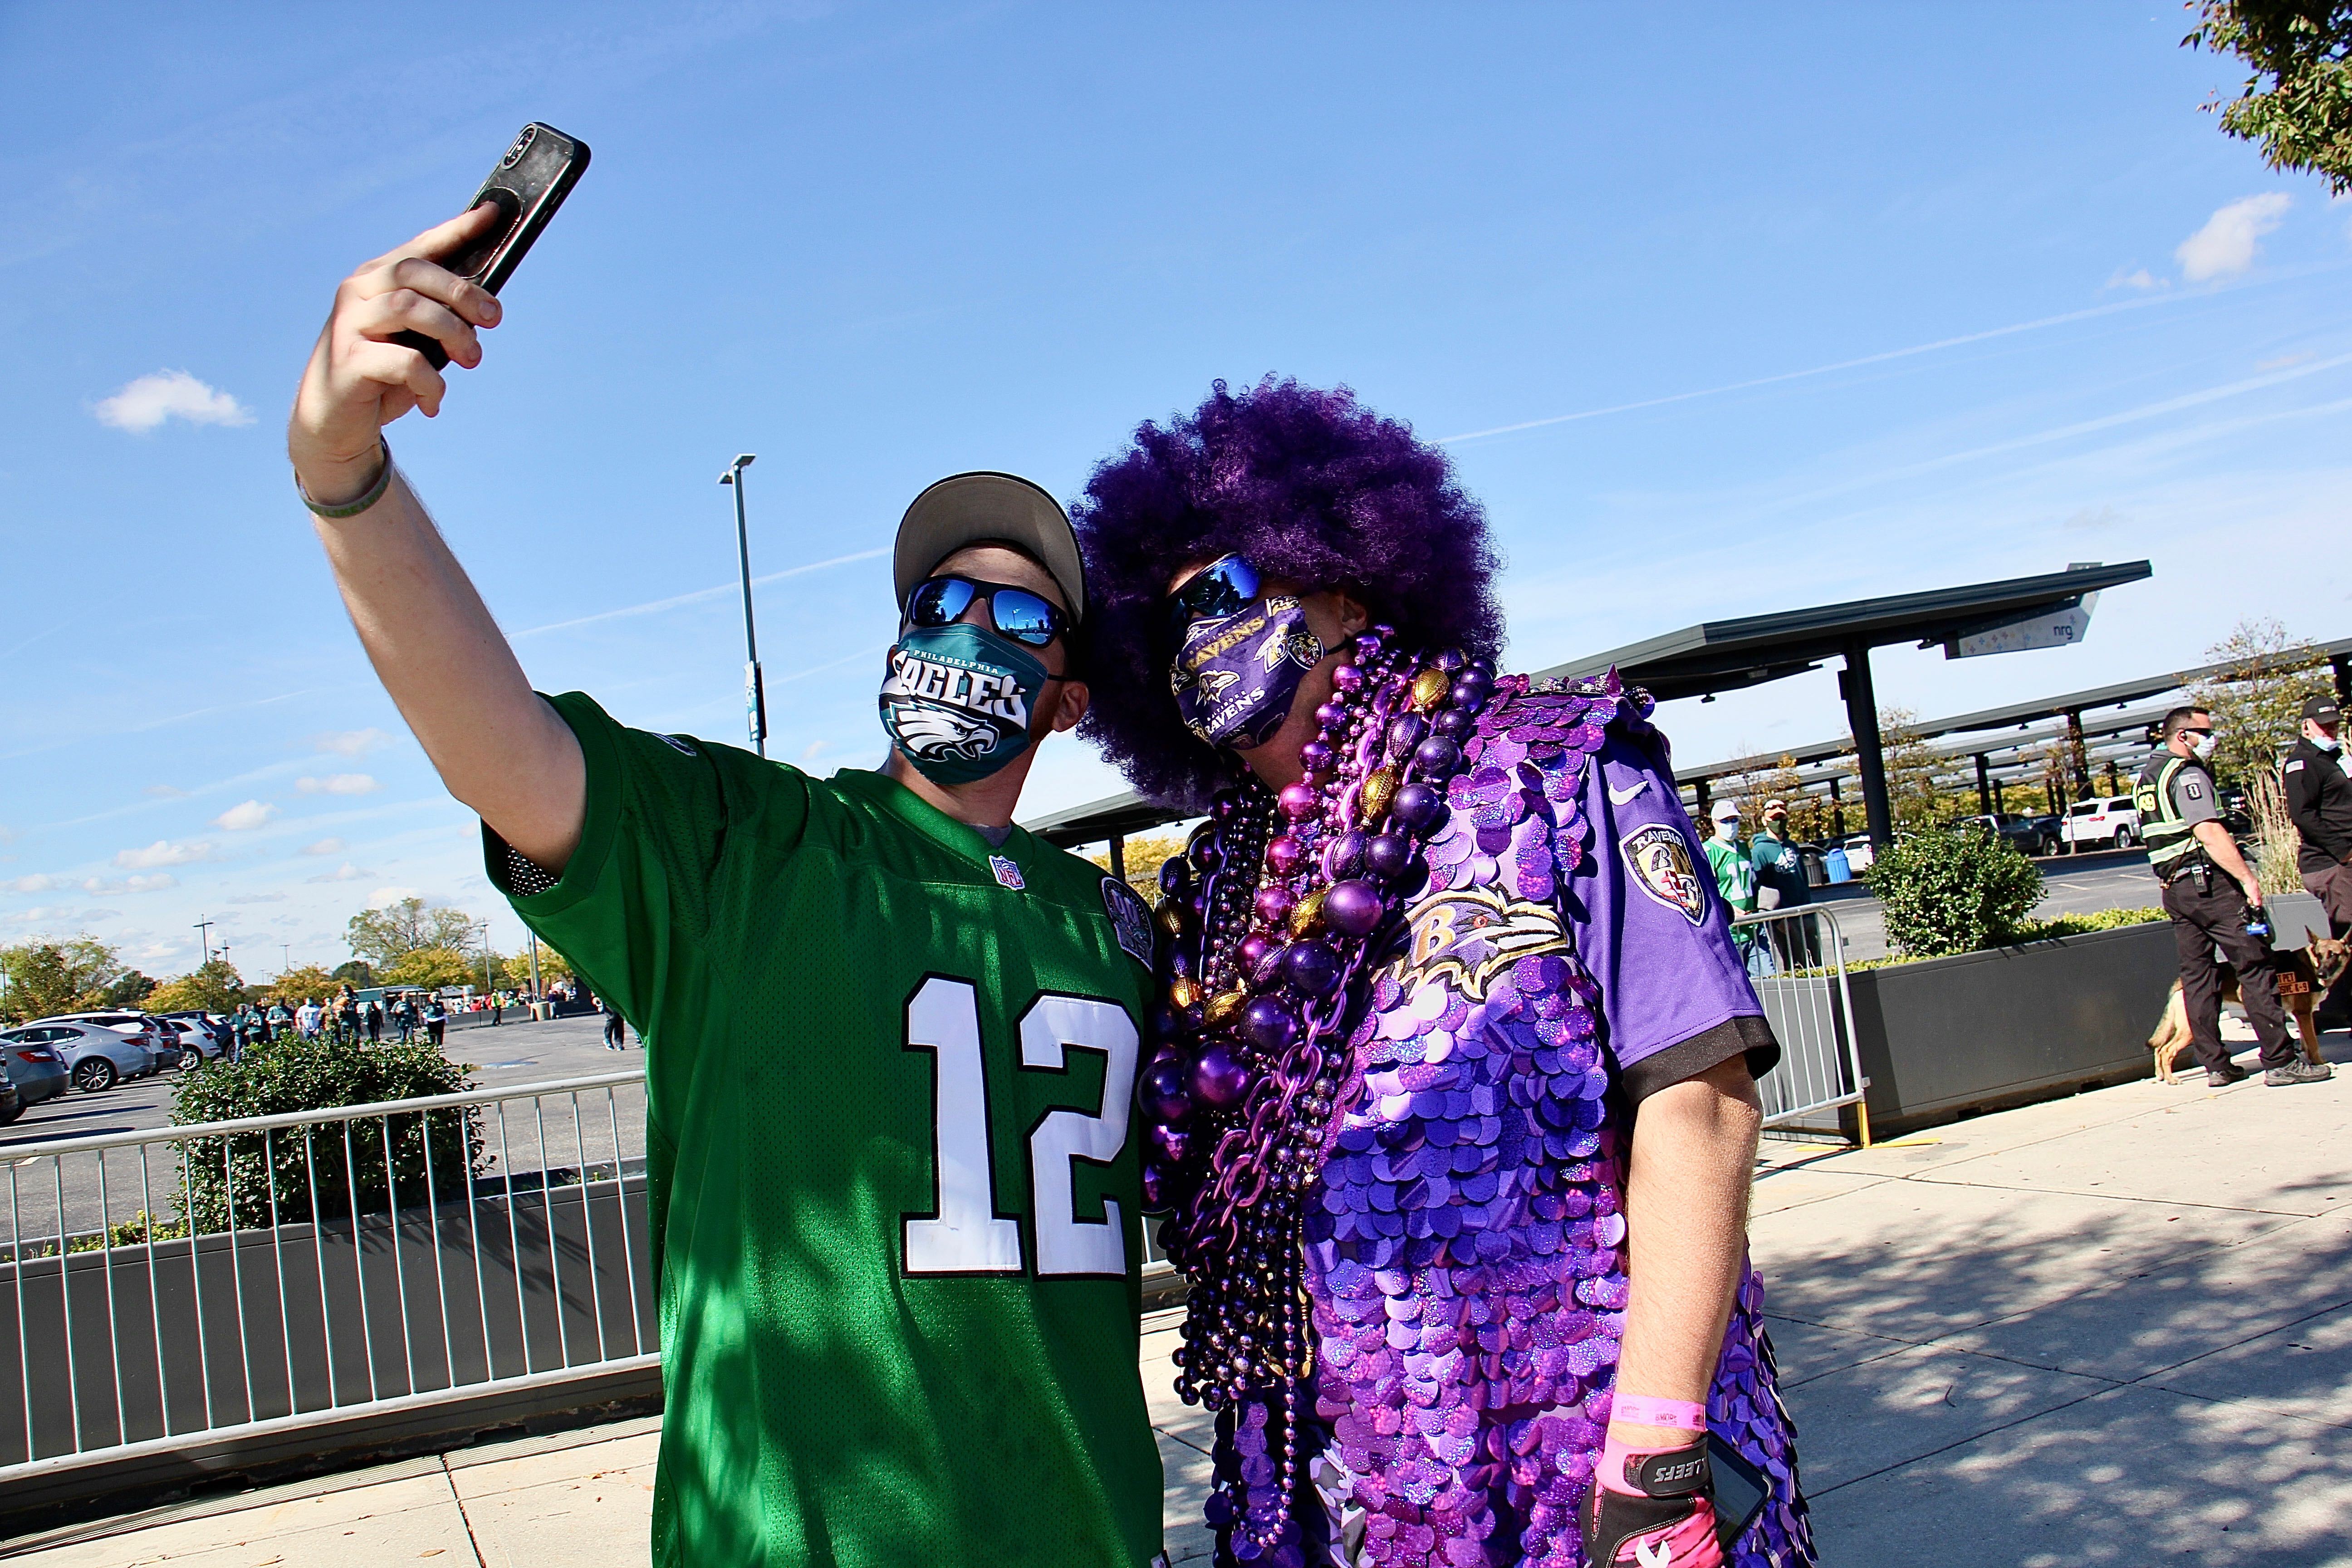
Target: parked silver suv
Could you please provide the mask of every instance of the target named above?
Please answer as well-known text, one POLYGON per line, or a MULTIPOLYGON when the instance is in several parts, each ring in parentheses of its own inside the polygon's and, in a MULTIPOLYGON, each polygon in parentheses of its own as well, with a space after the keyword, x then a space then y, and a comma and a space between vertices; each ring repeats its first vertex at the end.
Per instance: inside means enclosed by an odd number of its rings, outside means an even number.
POLYGON ((40 1019, 19 1028, 0 1033, 0 1041, 47 1046, 64 1058, 73 1086, 86 1093, 102 1090, 123 1079, 149 1076, 165 1065, 178 1061, 177 1043, 164 1046, 142 1016, 105 1013, 40 1019), (117 1026, 102 1020, 127 1017, 128 1025, 117 1026))

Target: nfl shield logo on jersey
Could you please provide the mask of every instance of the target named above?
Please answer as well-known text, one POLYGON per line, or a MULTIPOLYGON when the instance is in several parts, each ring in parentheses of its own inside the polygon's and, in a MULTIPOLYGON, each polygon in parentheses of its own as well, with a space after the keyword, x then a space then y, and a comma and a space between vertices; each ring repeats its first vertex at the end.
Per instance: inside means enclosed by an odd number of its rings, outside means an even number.
POLYGON ((1013 890, 1023 890, 1025 886, 1024 876, 1019 866, 1011 858, 1000 856, 990 856, 989 863, 996 879, 1003 887, 1013 890))

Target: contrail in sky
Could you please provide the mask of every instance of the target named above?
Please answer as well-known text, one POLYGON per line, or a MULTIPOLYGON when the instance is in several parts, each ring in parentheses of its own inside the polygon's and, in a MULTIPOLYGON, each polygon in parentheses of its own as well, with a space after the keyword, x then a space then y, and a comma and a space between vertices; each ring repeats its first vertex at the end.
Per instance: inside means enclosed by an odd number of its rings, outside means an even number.
MULTIPOLYGON (((725 584, 508 634, 510 640, 622 618, 656 613, 740 592, 740 583, 725 584)), ((891 547, 882 547, 807 563, 752 578, 755 586, 889 554, 891 547)))
POLYGON ((2201 296, 2192 295, 2160 295, 2125 300, 1809 368, 1712 387, 1531 420, 1436 438, 1436 444, 1457 443, 1670 405, 1826 374, 1876 364, 2081 321, 2201 296))

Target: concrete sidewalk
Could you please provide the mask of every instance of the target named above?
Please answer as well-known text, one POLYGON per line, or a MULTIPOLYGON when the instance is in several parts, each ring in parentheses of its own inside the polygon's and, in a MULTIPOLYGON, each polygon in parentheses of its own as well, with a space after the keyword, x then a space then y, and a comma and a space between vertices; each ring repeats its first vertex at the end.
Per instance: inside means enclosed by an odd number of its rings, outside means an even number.
MULTIPOLYGON (((1961 1123, 1864 1152, 1768 1145, 1751 1226, 1825 1564, 1846 1568, 1917 1564, 2352 1564, 2352 1072, 2326 1085, 2282 1089, 2139 1083, 1961 1123)), ((644 1563, 656 1433, 644 1422, 502 1444, 193 1504, 0 1547, 40 1567, 364 1568, 444 1559, 471 1568, 624 1568, 644 1563)), ((1179 1563, 1208 1556, 1196 1512, 1207 1473, 1208 1418, 1167 1393, 1176 1313, 1147 1319, 1143 1367, 1168 1471, 1168 1552, 1179 1563)), ((2327 1037, 2332 1058, 2352 1058, 2340 1033, 2327 1037)))

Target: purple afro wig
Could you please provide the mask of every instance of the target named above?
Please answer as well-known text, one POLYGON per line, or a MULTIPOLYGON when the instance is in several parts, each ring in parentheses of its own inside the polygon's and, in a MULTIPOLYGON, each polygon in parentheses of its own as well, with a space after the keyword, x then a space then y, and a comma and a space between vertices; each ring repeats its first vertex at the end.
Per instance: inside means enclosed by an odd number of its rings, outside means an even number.
POLYGON ((1376 621, 1395 626, 1404 646, 1491 656, 1499 650, 1503 627, 1491 586, 1500 563, 1489 543, 1483 509, 1460 488, 1448 458, 1402 423, 1371 413, 1345 386, 1323 391, 1270 376, 1236 395, 1222 380, 1192 415, 1137 427, 1131 447, 1098 464, 1071 514, 1087 562, 1091 597, 1089 676, 1096 698, 1081 729, 1148 798, 1196 805, 1233 775, 1234 764, 1185 730, 1171 694, 1156 626, 1171 578, 1184 566, 1237 552, 1265 574, 1316 588, 1344 588, 1368 606, 1376 621))

